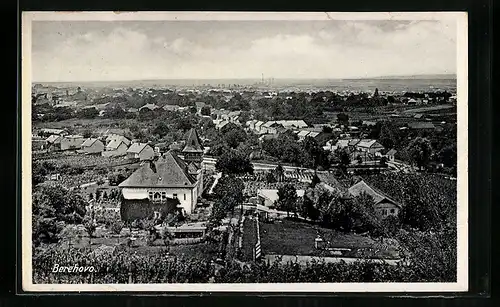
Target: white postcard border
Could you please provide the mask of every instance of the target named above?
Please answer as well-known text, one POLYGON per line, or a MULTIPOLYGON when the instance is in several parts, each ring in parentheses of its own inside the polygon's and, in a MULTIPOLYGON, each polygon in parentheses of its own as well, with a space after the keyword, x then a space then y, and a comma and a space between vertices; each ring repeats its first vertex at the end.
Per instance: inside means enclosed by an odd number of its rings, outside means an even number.
POLYGON ((22 51, 22 126, 21 191, 22 207, 21 211, 22 233, 22 290, 38 292, 114 292, 118 291, 173 292, 337 292, 459 292, 468 290, 468 113, 468 38, 467 12, 326 12, 322 13, 264 12, 23 12, 21 29, 22 51), (106 21, 143 20, 246 20, 250 21, 265 20, 457 20, 457 150, 458 154, 457 161, 457 282, 453 283, 258 283, 236 284, 66 284, 34 284, 32 280, 32 219, 31 170, 31 143, 31 31, 32 21, 47 21, 92 20, 106 21))

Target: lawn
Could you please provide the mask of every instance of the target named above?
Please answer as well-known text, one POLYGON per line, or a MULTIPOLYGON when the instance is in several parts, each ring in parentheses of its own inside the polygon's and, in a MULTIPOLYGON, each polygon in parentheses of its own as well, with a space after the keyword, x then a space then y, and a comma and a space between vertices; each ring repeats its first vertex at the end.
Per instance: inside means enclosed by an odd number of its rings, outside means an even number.
POLYGON ((397 243, 387 240, 383 243, 374 240, 368 237, 357 234, 349 234, 343 233, 330 229, 320 227, 311 223, 293 221, 286 219, 280 222, 260 224, 260 232, 262 249, 264 254, 299 255, 322 256, 361 257, 394 259, 398 257, 397 243), (315 238, 320 234, 325 242, 326 247, 332 249, 341 248, 350 250, 341 251, 342 254, 335 254, 328 250, 315 249, 315 238))

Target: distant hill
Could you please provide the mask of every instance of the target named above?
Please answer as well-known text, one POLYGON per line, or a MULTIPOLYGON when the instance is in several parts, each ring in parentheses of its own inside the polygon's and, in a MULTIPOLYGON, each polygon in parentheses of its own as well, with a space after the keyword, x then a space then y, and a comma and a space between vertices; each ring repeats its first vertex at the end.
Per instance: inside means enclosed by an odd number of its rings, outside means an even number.
POLYGON ((382 79, 386 80, 397 79, 403 80, 406 79, 410 79, 431 80, 436 80, 451 79, 455 79, 457 78, 456 74, 428 74, 426 75, 413 75, 393 76, 381 76, 377 77, 367 78, 365 79, 382 79))

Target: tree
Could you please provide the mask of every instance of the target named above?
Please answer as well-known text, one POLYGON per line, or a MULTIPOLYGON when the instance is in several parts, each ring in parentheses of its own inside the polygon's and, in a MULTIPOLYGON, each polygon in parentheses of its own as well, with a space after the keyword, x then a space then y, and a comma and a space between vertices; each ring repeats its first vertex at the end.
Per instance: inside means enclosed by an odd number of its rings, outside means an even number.
POLYGON ((170 250, 170 246, 172 241, 174 240, 174 235, 166 228, 168 227, 164 227, 161 232, 161 238, 163 242, 166 249, 166 253, 169 254, 170 250))
POLYGON ((213 193, 218 200, 217 206, 222 210, 226 212, 230 211, 233 212, 235 207, 242 204, 244 199, 243 194, 244 184, 242 180, 231 175, 221 177, 214 188, 213 193))
POLYGON ((278 164, 276 168, 274 170, 275 177, 278 181, 282 181, 284 176, 284 170, 281 164, 278 164))
POLYGON ((217 171, 221 172, 225 175, 234 174, 238 174, 253 173, 253 166, 250 161, 250 159, 238 151, 230 150, 229 152, 220 156, 217 161, 215 166, 217 171))
POLYGON ((165 122, 158 122, 155 127, 152 131, 153 134, 157 134, 160 138, 162 138, 167 135, 170 131, 169 127, 168 126, 165 122))
POLYGON ((350 158, 349 153, 348 153, 346 148, 340 148, 335 151, 335 155, 339 162, 339 168, 345 173, 347 173, 347 167, 350 163, 350 158))
POLYGON ((425 138, 418 137, 411 141, 406 150, 409 156, 409 158, 412 163, 417 165, 420 169, 425 168, 428 164, 432 155, 432 148, 429 140, 425 138))
POLYGON ((283 209, 287 212, 288 217, 290 212, 291 211, 296 212, 297 193, 295 187, 291 184, 286 184, 284 185, 278 189, 278 201, 277 206, 279 209, 283 209))
POLYGON ((349 122, 349 116, 347 114, 343 113, 339 113, 338 115, 337 113, 337 121, 342 124, 347 126, 349 122))
POLYGON ((211 112, 211 110, 209 106, 203 106, 201 109, 201 115, 208 116, 210 116, 211 112))
POLYGON ((121 232, 124 226, 124 223, 119 219, 115 219, 111 224, 111 225, 110 229, 112 233, 118 236, 118 238, 117 240, 119 244, 120 236, 121 232))
POLYGON ((92 210, 92 212, 86 215, 83 222, 84 227, 89 237, 89 243, 90 247, 92 245, 92 241, 91 240, 94 235, 95 232, 97 227, 94 216, 94 212, 92 210))

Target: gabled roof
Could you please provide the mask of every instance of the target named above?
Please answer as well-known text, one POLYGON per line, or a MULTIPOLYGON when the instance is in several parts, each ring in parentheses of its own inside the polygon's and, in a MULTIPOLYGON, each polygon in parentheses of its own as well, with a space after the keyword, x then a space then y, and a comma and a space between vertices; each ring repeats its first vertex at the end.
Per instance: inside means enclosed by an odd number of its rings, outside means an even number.
POLYGON ((381 192, 370 186, 362 180, 361 181, 350 187, 348 190, 351 195, 355 197, 360 195, 364 192, 369 195, 374 199, 375 204, 377 204, 385 200, 389 201, 390 202, 399 207, 401 207, 399 203, 381 193, 381 192))
POLYGON ((190 163, 189 163, 187 167, 188 173, 193 174, 193 173, 197 173, 200 168, 194 163, 192 162, 190 163))
POLYGON ((309 127, 308 126, 304 120, 279 120, 281 121, 277 121, 277 123, 282 125, 285 127, 289 127, 293 126, 299 128, 309 127))
POLYGON ((349 141, 351 140, 343 139, 339 139, 336 144, 336 145, 341 147, 345 147, 349 145, 349 141))
POLYGON ((198 101, 196 102, 195 103, 195 104, 197 108, 201 108, 205 106, 206 104, 204 102, 198 101))
POLYGON ((269 121, 265 123, 262 125, 265 127, 270 127, 276 123, 276 121, 269 121))
POLYGON ((201 145, 201 141, 196 130, 197 129, 191 128, 188 134, 186 145, 182 151, 183 152, 197 152, 195 153, 203 152, 203 146, 201 145))
POLYGON ((59 135, 50 135, 46 140, 46 142, 51 143, 55 143, 59 141, 59 143, 61 138, 63 138, 59 135))
POLYGON ((321 134, 319 132, 311 131, 307 136, 314 138, 318 136, 319 135, 321 134))
POLYGON ((98 141, 97 139, 93 138, 89 138, 87 139, 82 143, 82 147, 89 147, 93 145, 96 141, 98 141))
POLYGON ((367 148, 371 148, 375 146, 378 147, 384 147, 379 143, 376 141, 378 140, 368 139, 364 139, 362 140, 355 146, 367 148))
POLYGON ((391 156, 396 154, 398 152, 394 149, 389 150, 386 154, 386 155, 390 155, 391 156))
POLYGON ((150 103, 147 104, 139 108, 139 111, 141 111, 141 110, 146 108, 150 110, 154 110, 160 108, 154 104, 150 103))
POLYGON ((329 190, 330 191, 336 191, 342 195, 346 194, 347 190, 347 189, 344 185, 340 183, 332 173, 322 172, 318 172, 317 175, 320 180, 325 186, 325 188, 329 190))
POLYGON ((297 135, 300 137, 304 137, 307 136, 310 132, 305 130, 300 131, 297 135))
POLYGON ((121 145, 119 144, 123 143, 127 146, 128 146, 126 142, 125 143, 124 138, 115 138, 117 139, 112 139, 108 145, 105 147, 112 149, 116 149, 121 145))
POLYGON ((359 139, 350 139, 348 143, 349 146, 353 146, 357 145, 360 141, 359 139))
POLYGON ((259 127, 265 123, 261 121, 257 121, 255 124, 255 127, 259 127))
POLYGON ((190 175, 186 163, 179 158, 173 153, 169 151, 155 162, 145 163, 139 168, 128 178, 119 185, 119 187, 192 187, 196 182, 196 178, 190 175))
POLYGON ((147 146, 150 146, 146 143, 134 143, 128 148, 127 153, 133 153, 138 154, 144 150, 147 146))
MULTIPOLYGON (((261 189, 257 191, 257 195, 261 197, 269 200, 272 202, 274 202, 278 200, 279 198, 277 189, 261 189)), ((297 196, 297 197, 301 197, 304 196, 305 192, 304 190, 296 190, 297 196)))
POLYGON ((408 123, 408 127, 412 129, 435 129, 435 127, 433 123, 427 122, 411 122, 413 123, 408 123))

